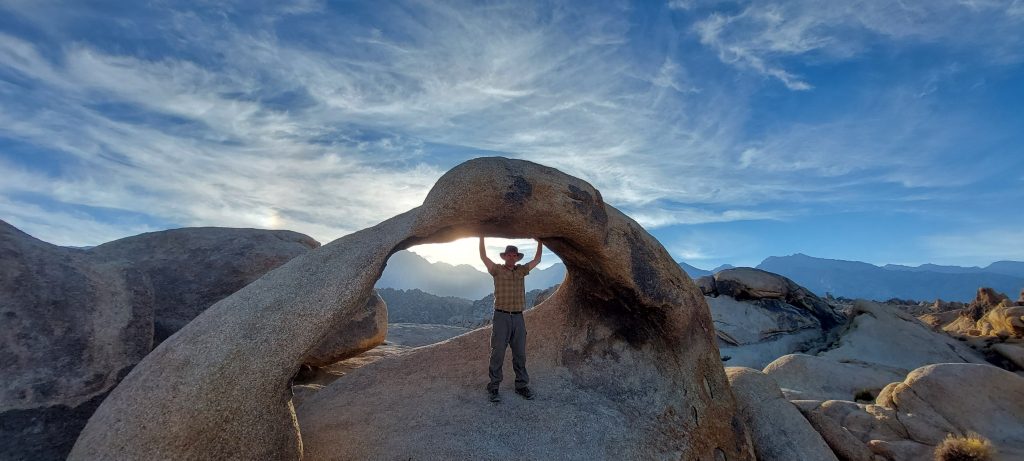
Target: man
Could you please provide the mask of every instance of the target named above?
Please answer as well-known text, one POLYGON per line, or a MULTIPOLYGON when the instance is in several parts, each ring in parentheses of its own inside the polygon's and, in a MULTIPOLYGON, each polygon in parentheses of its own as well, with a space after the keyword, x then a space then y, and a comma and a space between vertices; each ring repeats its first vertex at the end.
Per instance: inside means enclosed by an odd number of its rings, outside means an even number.
POLYGON ((505 264, 496 264, 486 256, 484 238, 480 236, 479 245, 480 257, 494 279, 494 311, 493 315, 489 369, 490 380, 487 388, 491 402, 501 402, 498 390, 502 377, 502 369, 506 348, 511 345, 513 357, 513 368, 516 376, 515 383, 515 391, 529 401, 534 395, 528 386, 529 380, 526 368, 526 329, 523 313, 525 306, 525 290, 524 277, 541 262, 542 245, 538 239, 536 257, 526 265, 515 264, 524 257, 515 246, 509 245, 500 255, 505 264))

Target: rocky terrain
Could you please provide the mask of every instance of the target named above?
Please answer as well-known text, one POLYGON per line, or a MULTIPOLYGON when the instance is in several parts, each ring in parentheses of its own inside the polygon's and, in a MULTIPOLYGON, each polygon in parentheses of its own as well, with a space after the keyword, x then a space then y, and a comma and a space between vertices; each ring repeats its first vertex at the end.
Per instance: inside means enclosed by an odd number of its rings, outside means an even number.
MULTIPOLYGON (((442 262, 432 263, 412 251, 404 250, 395 253, 388 261, 386 268, 375 285, 376 289, 418 290, 445 298, 452 297, 475 300, 486 296, 493 291, 492 278, 487 274, 468 265, 453 265, 442 262)), ((560 263, 556 263, 548 268, 532 270, 526 281, 526 290, 544 289, 561 282, 565 275, 565 265, 560 263)))
MULTIPOLYGON (((1024 377, 987 364, 942 363, 929 365, 914 370, 901 380, 887 384, 874 401, 856 402, 852 400, 820 398, 787 400, 772 375, 747 368, 727 368, 730 381, 751 431, 761 435, 753 441, 760 460, 825 460, 829 459, 874 461, 931 460, 934 449, 949 434, 963 435, 976 432, 996 446, 998 460, 1017 460, 1024 456, 1024 377), (794 406, 805 418, 793 417, 794 406), (830 450, 823 450, 823 442, 830 450)), ((832 381, 841 381, 842 377, 835 377, 832 381)))
MULTIPOLYGON (((85 249, 66 248, 42 242, 0 220, 0 314, 4 320, 0 335, 0 372, 5 377, 0 402, 0 459, 63 459, 100 402, 138 362, 160 343, 220 300, 299 255, 319 247, 317 241, 297 232, 223 228, 185 228, 137 235, 85 249)), ((307 363, 324 365, 355 355, 383 343, 387 325, 386 309, 378 297, 339 326, 346 335, 328 335, 306 358, 307 363)))
POLYGON ((979 290, 977 298, 967 306, 937 301, 929 306, 941 311, 916 318, 908 312, 917 308, 919 303, 898 301, 890 304, 861 301, 845 304, 817 298, 784 277, 745 267, 696 280, 709 300, 726 366, 735 360, 745 366, 726 368, 743 420, 751 431, 759 460, 930 460, 935 447, 949 434, 962 435, 973 432, 993 442, 1000 459, 1020 459, 1024 453, 1024 408, 1019 397, 1024 395, 1024 377, 1006 370, 1020 369, 985 355, 1018 347, 1020 315, 1008 298, 990 289, 979 290), (817 318, 829 308, 813 306, 831 305, 832 312, 843 318, 830 329, 817 318), (946 333, 959 333, 984 339, 976 345, 946 333), (959 306, 950 318, 939 309, 959 306), (782 355, 764 365, 774 352, 782 355), (1016 399, 1007 405, 1002 403, 1005 398, 1016 399))
POLYGON ((754 268, 734 268, 721 271, 712 276, 703 276, 696 281, 710 306, 723 361, 728 365, 763 367, 776 358, 789 353, 810 351, 824 347, 831 339, 830 334, 845 318, 840 312, 817 296, 784 277, 754 268))
POLYGON ((1011 370, 1024 370, 1024 289, 1017 301, 1013 301, 1006 295, 988 287, 981 287, 977 292, 975 299, 965 306, 957 303, 942 303, 936 301, 931 312, 920 315, 919 319, 939 331, 944 332, 984 354, 989 361, 1011 370))
MULTIPOLYGON (((787 460, 926 460, 947 435, 975 433, 991 441, 999 460, 1024 459, 1024 291, 1016 302, 996 290, 982 287, 970 303, 891 300, 884 303, 819 296, 785 276, 754 268, 724 268, 692 281, 653 237, 609 204, 586 182, 530 162, 487 157, 468 162, 445 174, 420 207, 323 246, 297 232, 204 228, 148 233, 87 249, 56 248, 0 221, 0 280, 4 385, 0 410, 0 459, 63 459, 70 449, 70 459, 430 459, 495 458, 787 460), (565 261, 562 285, 530 292, 528 361, 535 401, 522 400, 510 392, 511 356, 506 355, 505 399, 495 406, 484 395, 492 297, 470 300, 375 286, 392 254, 416 244, 450 241, 470 235, 538 238, 565 261), (527 221, 502 221, 511 214, 535 217, 527 221)), ((911 274, 916 268, 888 268, 911 274)))
POLYGON ((3 384, 0 394, 0 459, 63 459, 85 422, 107 394, 153 347, 154 301, 153 286, 142 272, 123 262, 99 260, 82 251, 55 246, 31 237, 5 222, 0 221, 0 341, 0 374, 3 384))
MULTIPOLYGON (((413 323, 451 325, 469 328, 478 327, 489 323, 493 308, 493 293, 488 294, 482 298, 474 301, 452 296, 438 296, 415 289, 406 290, 386 288, 377 288, 377 291, 387 304, 388 316, 392 323, 413 323)), ((526 301, 528 306, 532 306, 536 297, 543 290, 535 289, 526 292, 526 301)))
POLYGON ((301 255, 217 303, 144 358, 101 404, 75 444, 70 459, 125 458, 359 459, 374 458, 487 458, 510 457, 728 459, 754 459, 749 435, 741 421, 716 347, 712 319, 703 295, 656 240, 629 218, 603 201, 599 192, 583 181, 531 162, 484 157, 461 164, 441 177, 421 206, 301 255), (305 400, 295 412, 289 384, 310 349, 366 304, 390 254, 418 243, 444 242, 471 235, 537 238, 561 257, 568 271, 564 283, 541 304, 526 313, 531 338, 527 352, 540 401, 508 400, 507 406, 482 405, 489 328, 484 327, 434 345, 416 348, 356 369, 305 400), (530 220, 506 220, 506 216, 530 216, 530 220))
POLYGON ((150 232, 105 243, 84 251, 93 259, 99 261, 122 261, 141 273, 151 284, 154 297, 154 342, 160 343, 213 304, 295 257, 319 246, 317 241, 306 235, 291 231, 204 227, 150 232))

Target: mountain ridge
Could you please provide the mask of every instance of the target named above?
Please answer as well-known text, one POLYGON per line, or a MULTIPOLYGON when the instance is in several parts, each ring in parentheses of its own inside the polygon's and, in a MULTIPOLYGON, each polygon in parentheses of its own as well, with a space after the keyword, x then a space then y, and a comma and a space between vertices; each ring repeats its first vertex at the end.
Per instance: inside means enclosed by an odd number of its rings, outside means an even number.
MULTIPOLYGON (((1017 293, 1024 285, 1024 262, 1010 261, 996 261, 983 268, 924 264, 913 266, 890 264, 880 266, 866 262, 814 257, 799 252, 788 256, 771 256, 764 259, 756 268, 783 275, 821 296, 828 295, 879 300, 895 298, 931 301, 939 297, 944 300, 969 301, 980 286, 987 286, 1008 294, 1017 293)), ((403 251, 392 255, 376 287, 410 290, 415 288, 437 296, 452 296, 469 300, 479 300, 494 291, 491 276, 467 264, 455 265, 442 262, 432 263, 411 251, 403 251)), ((526 290, 544 289, 559 283, 565 278, 565 267, 561 262, 544 269, 535 269, 526 279, 526 290)), ((710 270, 701 269, 679 260, 678 265, 693 279, 712 274, 734 266, 724 264, 710 270)))
POLYGON ((878 300, 885 300, 893 298, 923 300, 942 299, 946 300, 969 301, 980 287, 990 287, 1005 293, 1015 293, 1024 286, 1024 271, 1019 276, 1012 273, 1020 263, 1010 261, 995 266, 1011 274, 986 271, 980 267, 976 272, 971 268, 925 264, 916 267, 893 265, 879 266, 864 262, 812 257, 801 253, 788 256, 774 256, 766 258, 756 268, 786 276, 819 295, 829 295, 878 300))

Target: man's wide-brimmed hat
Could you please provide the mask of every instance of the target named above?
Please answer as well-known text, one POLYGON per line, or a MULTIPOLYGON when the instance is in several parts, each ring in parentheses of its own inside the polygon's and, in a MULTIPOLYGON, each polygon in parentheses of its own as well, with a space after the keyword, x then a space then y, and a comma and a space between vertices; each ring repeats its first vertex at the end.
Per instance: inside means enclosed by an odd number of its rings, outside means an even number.
POLYGON ((517 247, 513 245, 508 245, 503 253, 499 254, 502 256, 509 255, 515 255, 517 261, 521 259, 525 256, 521 253, 519 253, 517 247))

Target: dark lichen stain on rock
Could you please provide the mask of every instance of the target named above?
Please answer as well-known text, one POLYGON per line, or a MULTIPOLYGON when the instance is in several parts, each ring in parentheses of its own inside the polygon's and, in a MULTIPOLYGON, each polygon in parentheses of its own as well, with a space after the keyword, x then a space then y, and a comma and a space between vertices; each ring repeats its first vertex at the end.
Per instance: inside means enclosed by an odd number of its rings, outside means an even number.
POLYGON ((644 241, 640 231, 630 224, 629 231, 625 236, 630 246, 631 270, 635 284, 640 287, 644 294, 660 301, 667 301, 669 297, 668 291, 659 278, 660 272, 653 267, 651 262, 658 260, 658 256, 644 241))
POLYGON ((583 215, 588 215, 591 220, 596 224, 602 227, 606 226, 608 219, 604 204, 599 192, 595 190, 596 198, 586 191, 580 188, 570 184, 568 187, 568 196, 575 201, 574 208, 583 215))
POLYGON ((733 434, 735 444, 734 447, 734 452, 737 454, 742 454, 745 450, 751 448, 746 444, 747 438, 747 430, 745 425, 743 424, 738 415, 734 414, 730 420, 730 428, 733 434))
POLYGON ((512 181, 504 197, 504 201, 517 205, 523 205, 532 196, 533 188, 532 184, 527 179, 520 175, 511 175, 512 181))

